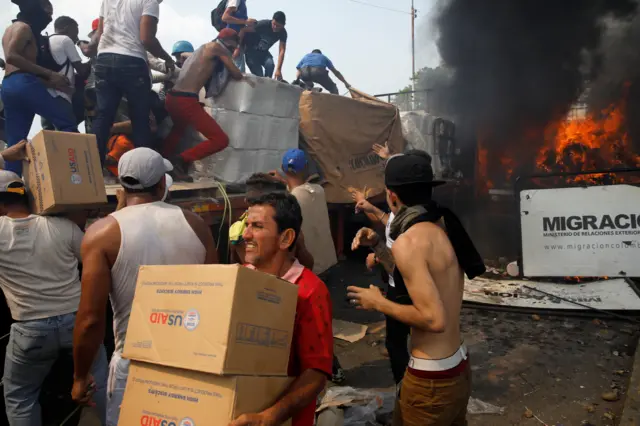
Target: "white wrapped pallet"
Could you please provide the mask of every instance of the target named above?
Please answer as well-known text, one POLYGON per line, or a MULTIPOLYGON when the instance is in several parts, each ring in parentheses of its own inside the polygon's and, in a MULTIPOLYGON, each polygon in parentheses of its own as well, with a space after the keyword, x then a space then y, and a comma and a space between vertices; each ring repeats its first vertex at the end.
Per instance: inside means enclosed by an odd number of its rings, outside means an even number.
POLYGON ((208 98, 205 102, 206 106, 214 108, 220 108, 228 110, 259 115, 286 118, 299 118, 299 101, 302 91, 299 87, 272 79, 246 75, 245 80, 239 81, 231 80, 226 87, 221 95, 215 98, 208 98))

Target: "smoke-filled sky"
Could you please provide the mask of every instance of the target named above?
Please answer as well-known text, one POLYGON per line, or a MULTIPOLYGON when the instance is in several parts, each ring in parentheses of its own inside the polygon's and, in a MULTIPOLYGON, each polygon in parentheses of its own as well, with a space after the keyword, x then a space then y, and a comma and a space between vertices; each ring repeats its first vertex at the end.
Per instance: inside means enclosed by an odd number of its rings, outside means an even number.
MULTIPOLYGON (((633 0, 521 0, 517 1, 501 0, 480 2, 475 0, 440 0, 438 13, 434 18, 439 53, 443 61, 452 72, 449 100, 458 124, 470 128, 483 139, 483 143, 499 153, 518 145, 523 145, 521 152, 536 148, 531 140, 542 140, 542 132, 547 124, 565 117, 571 106, 583 92, 589 80, 592 91, 599 94, 599 100, 616 97, 611 92, 627 72, 622 65, 628 61, 628 55, 639 59, 638 44, 617 49, 620 38, 632 37, 620 22, 630 20, 635 14, 637 3, 633 0), (605 29, 614 22, 622 28, 617 36, 609 35, 605 38, 605 29), (620 56, 614 65, 602 59, 613 55, 620 56), (616 52, 602 46, 605 41, 616 46, 616 52), (609 83, 609 87, 601 90, 595 87, 596 83, 603 85, 603 81, 609 83)), ((640 29, 633 34, 640 41, 640 29)))

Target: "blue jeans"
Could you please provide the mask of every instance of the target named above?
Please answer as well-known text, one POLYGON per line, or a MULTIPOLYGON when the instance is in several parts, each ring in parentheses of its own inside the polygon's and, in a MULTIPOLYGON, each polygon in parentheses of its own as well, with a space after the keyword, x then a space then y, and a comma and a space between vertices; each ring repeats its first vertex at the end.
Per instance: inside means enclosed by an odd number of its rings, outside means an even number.
POLYGON ((252 73, 259 77, 265 77, 272 78, 275 69, 275 65, 273 57, 268 51, 260 51, 252 49, 245 52, 246 63, 252 73))
MULTIPOLYGON (((72 351, 73 335, 76 313, 35 320, 12 323, 9 342, 6 349, 3 383, 6 413, 10 426, 42 426, 42 417, 39 396, 42 385, 51 368, 58 358, 61 351, 72 351)), ((97 388, 93 397, 99 417, 104 425, 106 420, 106 399, 107 365, 106 353, 102 345, 93 364, 92 372, 97 388)))
POLYGON ((145 60, 130 56, 108 53, 98 55, 95 66, 95 87, 97 103, 97 113, 92 125, 92 130, 96 136, 101 161, 104 165, 107 144, 118 107, 123 96, 126 96, 133 131, 131 136, 135 147, 153 147, 149 123, 149 117, 151 106, 151 82, 148 65, 145 60))
MULTIPOLYGON (((13 146, 27 137, 36 114, 47 119, 60 131, 77 132, 77 126, 75 117, 70 109, 61 109, 58 102, 47 90, 43 83, 34 75, 26 73, 15 73, 3 79, 1 96, 4 104, 5 124, 5 130, 8 147, 13 146)), ((6 169, 22 175, 22 162, 6 162, 6 169)))
MULTIPOLYGON (((73 109, 73 105, 63 97, 58 96, 54 98, 54 99, 60 109, 66 111, 66 113, 73 115, 75 118, 75 114, 73 109)), ((43 130, 58 130, 54 124, 49 120, 41 116, 41 123, 43 130)), ((77 117, 76 120, 77 123, 77 117)))

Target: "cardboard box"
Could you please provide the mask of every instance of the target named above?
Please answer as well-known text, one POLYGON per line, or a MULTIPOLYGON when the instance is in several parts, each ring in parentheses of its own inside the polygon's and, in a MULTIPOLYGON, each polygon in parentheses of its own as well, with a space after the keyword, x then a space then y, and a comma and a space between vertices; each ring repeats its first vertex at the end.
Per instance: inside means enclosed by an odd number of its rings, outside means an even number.
POLYGON ((291 382, 292 378, 282 377, 233 376, 225 377, 133 361, 131 364, 124 397, 119 417, 119 426, 130 426, 134 425, 149 426, 228 426, 229 422, 243 414, 260 412, 273 405, 291 382))
POLYGON ((123 356, 130 359, 209 373, 275 376, 286 376, 292 338, 298 291, 297 286, 268 274, 261 273, 238 265, 191 265, 187 266, 142 266, 139 271, 136 291, 131 310, 123 356))
POLYGON ((94 135, 48 131, 41 131, 33 139, 27 148, 27 154, 30 161, 24 164, 24 177, 30 199, 32 212, 36 214, 52 214, 75 210, 95 207, 106 203, 107 199, 96 139, 94 135))

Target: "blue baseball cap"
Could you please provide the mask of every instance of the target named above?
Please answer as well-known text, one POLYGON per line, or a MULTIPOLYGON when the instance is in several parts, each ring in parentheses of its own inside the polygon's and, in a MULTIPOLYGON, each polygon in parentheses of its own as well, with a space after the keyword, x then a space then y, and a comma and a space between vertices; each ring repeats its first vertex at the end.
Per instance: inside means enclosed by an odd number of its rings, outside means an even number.
POLYGON ((299 173, 304 171, 308 164, 306 155, 303 150, 297 149, 289 149, 285 154, 283 158, 282 165, 282 170, 285 172, 292 171, 290 172, 299 173))

